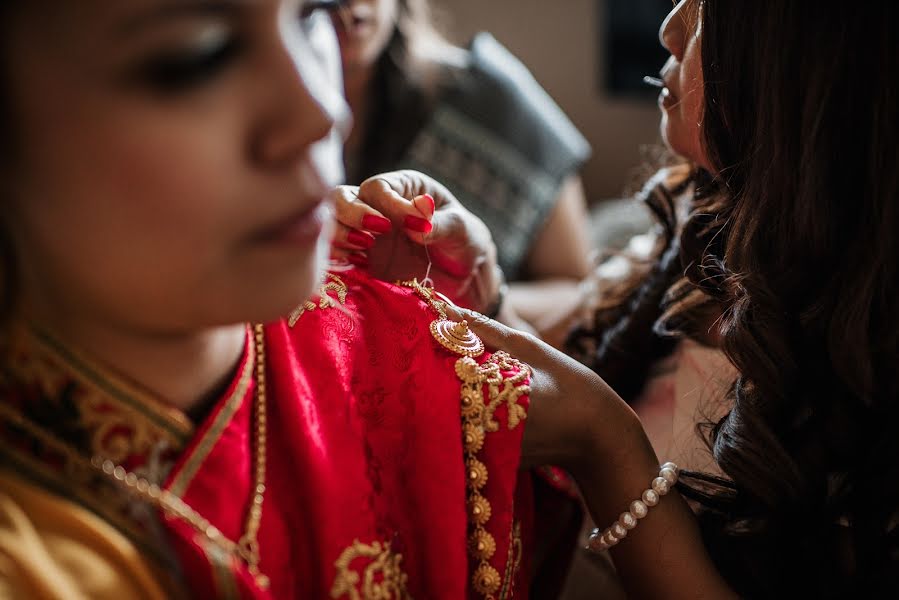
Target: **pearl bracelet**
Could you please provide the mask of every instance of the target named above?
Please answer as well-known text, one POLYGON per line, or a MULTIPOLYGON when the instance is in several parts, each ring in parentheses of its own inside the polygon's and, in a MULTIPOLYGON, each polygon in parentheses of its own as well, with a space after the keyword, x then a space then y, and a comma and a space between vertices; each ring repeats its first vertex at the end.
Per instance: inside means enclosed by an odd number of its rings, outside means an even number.
POLYGON ((662 496, 666 495, 678 480, 679 470, 676 464, 667 462, 660 467, 659 475, 651 482, 651 487, 643 492, 640 499, 636 500, 631 503, 627 512, 623 512, 614 524, 602 531, 598 528, 593 529, 588 539, 586 548, 594 553, 604 551, 614 546, 627 536, 628 532, 636 527, 639 520, 646 516, 650 508, 658 504, 662 496))

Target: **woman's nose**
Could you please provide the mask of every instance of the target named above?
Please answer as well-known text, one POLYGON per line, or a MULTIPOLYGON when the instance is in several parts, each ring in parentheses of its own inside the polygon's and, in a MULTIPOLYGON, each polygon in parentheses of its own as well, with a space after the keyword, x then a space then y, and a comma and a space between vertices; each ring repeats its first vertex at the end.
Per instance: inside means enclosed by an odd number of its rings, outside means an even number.
POLYGON ((350 111, 343 96, 339 70, 339 51, 336 44, 314 45, 299 35, 285 40, 283 45, 274 53, 272 74, 266 78, 270 103, 270 118, 258 135, 254 153, 257 159, 272 164, 293 162, 314 144, 330 137, 346 138, 351 125, 350 111), (332 62, 338 66, 333 68, 332 62))
POLYGON ((671 11, 661 25, 659 32, 659 38, 661 45, 665 48, 678 60, 682 59, 685 46, 685 37, 687 29, 684 13, 684 9, 690 0, 681 0, 671 11))

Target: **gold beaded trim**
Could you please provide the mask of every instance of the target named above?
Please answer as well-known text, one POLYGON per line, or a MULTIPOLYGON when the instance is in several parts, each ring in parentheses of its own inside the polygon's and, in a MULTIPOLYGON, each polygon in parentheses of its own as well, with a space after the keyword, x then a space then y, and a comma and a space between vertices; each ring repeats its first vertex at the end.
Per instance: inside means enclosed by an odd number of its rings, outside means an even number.
POLYGON ((336 275, 331 273, 327 273, 327 281, 322 284, 319 291, 319 300, 317 304, 309 300, 305 301, 290 314, 287 321, 289 327, 293 328, 305 312, 315 310, 316 308, 323 309, 334 307, 338 302, 341 306, 345 304, 348 291, 348 287, 342 279, 336 275), (336 303, 334 297, 328 294, 331 292, 336 293, 336 303))
MULTIPOLYGON (((528 366, 501 351, 495 353, 480 366, 474 358, 484 353, 483 343, 468 327, 466 322, 454 322, 448 319, 446 308, 452 303, 439 293, 414 279, 397 284, 413 289, 440 317, 431 324, 431 333, 443 347, 463 356, 455 362, 455 372, 461 383, 462 442, 465 461, 469 531, 467 546, 469 555, 476 563, 471 582, 473 589, 488 600, 495 600, 497 592, 503 592, 504 581, 499 572, 489 562, 497 550, 496 540, 486 527, 492 515, 492 508, 488 499, 481 493, 487 482, 489 475, 487 467, 478 457, 484 446, 487 433, 499 431, 499 424, 495 418, 495 411, 503 405, 507 406, 508 430, 514 430, 527 416, 526 409, 518 403, 520 397, 531 392, 527 382, 531 373, 528 366), (515 371, 514 375, 504 379, 503 371, 515 371), (469 335, 474 337, 477 343, 468 341, 469 335), (446 323, 439 328, 434 324, 446 323)), ((520 552, 520 535, 513 527, 513 543, 509 550, 511 559, 513 552, 520 552)))
MULTIPOLYGON (((481 493, 489 477, 488 468, 478 458, 477 454, 482 450, 486 433, 498 431, 499 425, 495 418, 495 412, 502 404, 508 407, 508 428, 513 431, 526 417, 526 410, 518 402, 521 396, 530 393, 530 388, 526 383, 531 373, 526 365, 512 358, 506 352, 497 352, 480 366, 472 357, 462 357, 455 364, 455 372, 461 383, 461 404, 463 447, 466 469, 466 483, 468 491, 467 505, 469 521, 468 552, 477 563, 472 579, 472 585, 475 591, 486 598, 494 598, 501 588, 503 580, 499 573, 489 562, 496 550, 496 540, 486 529, 492 513, 490 502, 481 493), (504 378, 501 371, 517 371, 512 377, 504 378), (483 386, 487 386, 486 403, 483 386)), ((510 553, 516 551, 510 547, 510 553)))

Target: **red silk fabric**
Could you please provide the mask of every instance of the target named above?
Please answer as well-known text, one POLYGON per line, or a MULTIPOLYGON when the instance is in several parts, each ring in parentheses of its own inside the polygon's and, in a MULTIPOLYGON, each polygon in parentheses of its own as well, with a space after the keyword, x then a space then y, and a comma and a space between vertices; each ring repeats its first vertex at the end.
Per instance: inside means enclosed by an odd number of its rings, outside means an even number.
MULTIPOLYGON (((269 590, 259 588, 242 562, 216 555, 214 548, 181 519, 164 519, 183 568, 182 574, 195 597, 286 598, 365 598, 379 588, 417 598, 450 599, 486 597, 472 588, 472 576, 479 562, 468 555, 469 521, 460 413, 460 380, 454 368, 459 357, 442 348, 431 336, 428 324, 438 316, 411 290, 379 282, 355 271, 338 274, 346 288, 345 304, 305 311, 293 328, 283 321, 265 326, 268 429, 266 489, 259 538, 262 572, 272 580, 269 590)), ((241 536, 252 490, 253 380, 242 395, 216 405, 169 476, 168 486, 179 486, 183 499, 233 541, 241 536)), ((488 434, 478 456, 490 473, 481 494, 490 502, 490 516, 485 526, 497 546, 488 562, 504 581, 493 597, 526 597, 528 541, 533 519, 528 476, 519 481, 518 464, 524 422, 510 430, 507 409, 501 406, 496 413, 499 429, 488 434)), ((235 380, 225 397, 234 396, 241 383, 235 380)), ((243 360, 251 361, 252 347, 243 360)), ((518 403, 527 406, 526 395, 518 403)))

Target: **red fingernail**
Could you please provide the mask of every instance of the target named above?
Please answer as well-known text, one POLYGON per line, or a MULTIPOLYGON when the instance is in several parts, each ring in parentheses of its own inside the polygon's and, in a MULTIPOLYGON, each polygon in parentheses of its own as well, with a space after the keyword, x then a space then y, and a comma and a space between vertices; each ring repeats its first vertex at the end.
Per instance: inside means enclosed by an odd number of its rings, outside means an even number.
POLYGON ((392 224, 389 219, 379 216, 370 214, 363 216, 362 223, 363 228, 376 233, 388 233, 392 228, 392 224))
POLYGON ((429 194, 424 194, 423 197, 429 202, 430 206, 430 213, 428 214, 434 214, 435 210, 436 210, 436 206, 434 198, 429 194))
POLYGON ((352 230, 347 235, 347 241, 351 244, 367 249, 374 245, 374 239, 370 236, 356 230, 352 230))
POLYGON ((358 267, 363 268, 368 268, 369 264, 368 258, 363 255, 359 254, 350 254, 347 258, 348 262, 358 267))
POLYGON ((427 234, 431 232, 432 228, 432 224, 427 220, 422 218, 409 215, 404 218, 404 225, 406 228, 416 232, 427 234))

